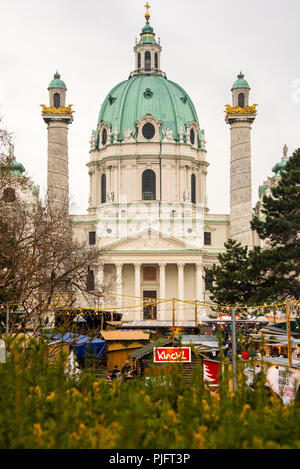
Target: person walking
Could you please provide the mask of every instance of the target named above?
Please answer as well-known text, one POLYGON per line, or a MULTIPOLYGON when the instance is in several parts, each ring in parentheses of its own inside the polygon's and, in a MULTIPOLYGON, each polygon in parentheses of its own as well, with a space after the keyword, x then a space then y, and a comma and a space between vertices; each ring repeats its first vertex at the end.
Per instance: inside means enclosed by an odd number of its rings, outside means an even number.
POLYGON ((130 363, 128 359, 125 363, 125 364, 122 369, 122 374, 125 375, 123 374, 128 374, 132 369, 130 365, 130 363))
POLYGON ((119 373, 121 373, 119 369, 118 365, 115 365, 112 375, 113 375, 112 378, 116 378, 117 377, 119 373))

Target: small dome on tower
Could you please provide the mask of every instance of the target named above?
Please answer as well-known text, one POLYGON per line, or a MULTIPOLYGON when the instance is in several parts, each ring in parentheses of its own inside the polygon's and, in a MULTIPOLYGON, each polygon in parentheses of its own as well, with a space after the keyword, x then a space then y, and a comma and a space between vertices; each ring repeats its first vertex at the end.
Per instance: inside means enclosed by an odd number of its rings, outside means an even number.
POLYGON ((240 73, 237 77, 237 79, 234 83, 232 87, 232 89, 241 88, 247 88, 249 89, 250 87, 248 83, 244 78, 244 75, 241 71, 240 73))
POLYGON ((62 88, 66 89, 66 86, 64 82, 60 79, 60 75, 56 70, 56 74, 55 72, 54 77, 50 83, 48 87, 48 90, 54 88, 62 88))

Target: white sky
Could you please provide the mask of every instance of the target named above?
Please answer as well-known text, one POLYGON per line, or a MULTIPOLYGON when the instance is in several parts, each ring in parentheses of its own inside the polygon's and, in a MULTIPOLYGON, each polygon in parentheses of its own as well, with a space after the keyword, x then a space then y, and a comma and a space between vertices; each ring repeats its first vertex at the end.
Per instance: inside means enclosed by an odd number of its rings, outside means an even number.
MULTIPOLYGON (((162 46, 161 67, 169 79, 178 83, 187 91, 195 105, 201 127, 206 131, 208 168, 208 201, 211 213, 229 213, 229 129, 224 120, 224 105, 231 102, 231 88, 237 74, 242 70, 251 87, 250 103, 259 103, 258 114, 252 130, 252 160, 253 206, 257 199, 258 186, 270 175, 272 166, 281 159, 284 143, 288 145, 290 154, 299 147, 300 111, 299 26, 300 0, 253 0, 245 2, 238 0, 154 0, 150 1, 151 23, 162 46)), ((7 128, 15 134, 15 152, 17 160, 23 163, 28 173, 44 192, 46 185, 47 155, 47 139, 46 124, 42 121, 40 103, 48 104, 48 86, 57 68, 67 86, 67 104, 72 103, 75 111, 73 124, 69 128, 70 195, 74 203, 73 213, 85 213, 88 199, 88 175, 87 168, 90 134, 96 125, 101 104, 112 87, 129 76, 134 67, 134 42, 144 24, 145 0, 114 1, 92 0, 0 0, 1 13, 0 18, 0 111, 7 128)))

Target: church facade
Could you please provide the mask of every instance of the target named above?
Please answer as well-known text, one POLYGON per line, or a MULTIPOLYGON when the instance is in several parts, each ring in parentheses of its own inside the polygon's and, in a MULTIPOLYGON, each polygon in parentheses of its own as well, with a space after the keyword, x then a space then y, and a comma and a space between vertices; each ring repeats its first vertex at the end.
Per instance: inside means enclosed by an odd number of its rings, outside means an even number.
MULTIPOLYGON (((200 128, 197 112, 189 95, 180 85, 169 80, 161 67, 161 46, 149 21, 150 16, 147 10, 146 22, 134 47, 135 67, 128 79, 116 85, 107 95, 101 107, 96 127, 91 136, 89 158, 87 165, 89 177, 89 199, 87 215, 72 215, 74 236, 101 250, 98 263, 90 267, 88 274, 89 288, 101 294, 106 284, 111 286, 111 293, 101 298, 101 308, 117 307, 124 308, 124 321, 150 319, 170 320, 172 316, 169 305, 162 302, 153 308, 142 307, 143 302, 173 298, 180 300, 176 312, 178 320, 191 320, 194 316, 193 308, 186 301, 206 302, 209 298, 209 279, 205 278, 204 267, 216 262, 218 254, 224 251, 224 242, 231 237, 251 247, 255 241, 249 225, 252 214, 251 155, 251 128, 256 116, 256 105, 249 105, 249 85, 241 72, 232 86, 232 105, 227 105, 225 121, 230 127, 231 143, 230 182, 230 214, 211 214, 207 203, 206 182, 209 165, 207 155, 204 129, 200 128)), ((48 192, 60 202, 68 198, 69 189, 68 166, 68 127, 73 121, 73 109, 66 105, 66 86, 57 72, 49 85, 49 106, 43 105, 42 115, 48 129, 48 192)))

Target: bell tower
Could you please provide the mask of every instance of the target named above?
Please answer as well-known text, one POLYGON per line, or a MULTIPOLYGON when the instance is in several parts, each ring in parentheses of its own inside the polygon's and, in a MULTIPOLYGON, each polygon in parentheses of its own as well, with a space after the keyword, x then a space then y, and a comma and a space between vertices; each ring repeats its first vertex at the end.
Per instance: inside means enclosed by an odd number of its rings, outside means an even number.
POLYGON ((73 119, 73 114, 72 105, 66 106, 66 93, 67 89, 65 83, 60 79, 60 74, 56 72, 53 79, 48 86, 49 96, 49 106, 42 105, 42 115, 43 119, 47 125, 48 133, 48 151, 47 174, 47 190, 48 200, 61 206, 69 204, 69 181, 68 158, 68 125, 72 123, 73 119))
POLYGON ((226 105, 226 123, 230 125, 230 149, 231 153, 230 168, 230 237, 245 246, 253 247, 253 233, 250 226, 250 222, 252 218, 252 194, 251 171, 251 126, 256 117, 256 104, 249 106, 249 96, 250 88, 248 83, 245 79, 241 71, 232 87, 232 106, 226 105))

